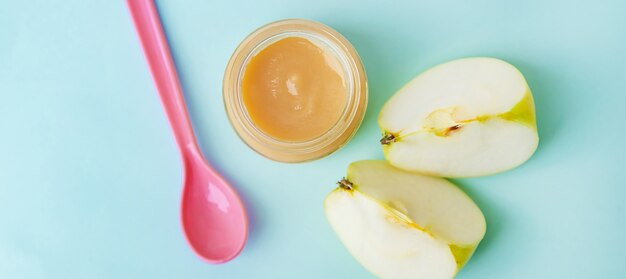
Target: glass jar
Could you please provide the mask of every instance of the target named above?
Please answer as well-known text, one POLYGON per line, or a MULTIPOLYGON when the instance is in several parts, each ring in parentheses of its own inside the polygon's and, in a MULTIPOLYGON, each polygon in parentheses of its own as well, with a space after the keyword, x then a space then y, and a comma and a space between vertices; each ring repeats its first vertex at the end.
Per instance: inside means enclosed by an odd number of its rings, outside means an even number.
POLYGON ((245 38, 236 49, 229 62, 226 69, 223 82, 223 94, 226 111, 231 124, 241 139, 251 148, 260 154, 272 160, 283 162, 302 162, 317 159, 330 154, 346 144, 357 131, 363 119, 367 105, 368 91, 365 71, 359 56, 354 48, 341 34, 329 27, 320 23, 308 20, 298 19, 287 19, 268 24, 258 29, 245 38), (242 98, 242 81, 246 66, 253 56, 272 43, 284 38, 293 36, 300 37, 323 44, 327 50, 341 62, 347 87, 347 101, 339 120, 328 130, 320 136, 313 139, 300 142, 289 142, 277 139, 266 134, 255 125, 247 111, 242 98))

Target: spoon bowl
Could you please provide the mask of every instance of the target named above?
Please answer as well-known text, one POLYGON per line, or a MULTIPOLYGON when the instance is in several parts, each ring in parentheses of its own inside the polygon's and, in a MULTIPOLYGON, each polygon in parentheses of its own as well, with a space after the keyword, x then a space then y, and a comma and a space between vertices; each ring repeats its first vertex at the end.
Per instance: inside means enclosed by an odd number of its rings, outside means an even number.
POLYGON ((224 263, 236 257, 242 250, 247 240, 248 224, 244 207, 235 191, 206 161, 199 150, 189 118, 182 91, 176 71, 154 2, 150 0, 126 0, 153 77, 162 104, 176 140, 183 162, 183 191, 181 203, 181 224, 188 243, 199 257, 210 263, 224 263))
POLYGON ((211 263, 222 263, 236 257, 243 248, 247 234, 247 220, 246 214, 236 194, 224 179, 207 164, 200 154, 191 149, 184 162, 185 173, 181 207, 181 218, 182 226, 186 234, 187 241, 197 255, 211 263))

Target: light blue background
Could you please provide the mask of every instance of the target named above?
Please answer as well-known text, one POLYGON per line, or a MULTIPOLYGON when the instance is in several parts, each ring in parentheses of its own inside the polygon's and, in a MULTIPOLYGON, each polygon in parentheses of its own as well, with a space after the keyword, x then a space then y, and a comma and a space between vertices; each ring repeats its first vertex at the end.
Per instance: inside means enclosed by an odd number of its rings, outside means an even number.
POLYGON ((273 1, 269 2, 157 1, 178 68, 202 151, 236 185, 246 201, 251 219, 250 239, 242 254, 229 264, 214 266, 199 261, 186 246, 179 225, 179 200, 181 185, 181 162, 123 1, 4 1, 0 4, 0 278, 372 278, 341 245, 323 216, 322 200, 353 160, 382 158, 376 116, 384 101, 412 77, 431 66, 463 56, 494 56, 511 62, 524 73, 535 95, 541 144, 535 155, 524 165, 512 171, 488 177, 456 180, 483 209, 489 227, 484 242, 458 278, 626 278, 626 215, 626 1, 392 1, 273 1), (311 163, 290 165, 272 162, 251 151, 237 138, 226 119, 221 96, 221 81, 226 62, 239 41, 254 29, 270 21, 295 17, 314 19, 336 28, 352 42, 362 57, 369 76, 371 102, 362 128, 346 147, 329 157, 311 163))

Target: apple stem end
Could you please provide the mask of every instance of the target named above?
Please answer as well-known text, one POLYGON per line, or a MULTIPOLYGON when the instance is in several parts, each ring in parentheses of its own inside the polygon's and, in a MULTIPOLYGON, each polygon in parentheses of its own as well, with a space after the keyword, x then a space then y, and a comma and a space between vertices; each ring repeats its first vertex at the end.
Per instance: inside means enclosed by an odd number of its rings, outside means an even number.
POLYGON ((396 141, 396 137, 392 134, 388 133, 385 133, 383 137, 380 141, 381 144, 384 145, 388 145, 396 141))
POLYGON ((355 188, 354 187, 353 183, 348 180, 344 177, 339 181, 336 183, 340 186, 339 187, 345 190, 351 191, 355 188))

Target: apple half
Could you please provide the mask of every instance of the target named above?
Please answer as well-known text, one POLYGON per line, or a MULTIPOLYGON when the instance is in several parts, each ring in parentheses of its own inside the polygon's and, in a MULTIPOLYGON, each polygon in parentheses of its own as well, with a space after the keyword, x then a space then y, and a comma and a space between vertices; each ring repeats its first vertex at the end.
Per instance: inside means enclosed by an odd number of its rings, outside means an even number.
POLYGON ((346 177, 338 183, 339 187, 329 194, 325 200, 325 214, 331 226, 351 254, 369 271, 380 278, 427 278, 431 279, 452 278, 469 259, 484 236, 486 229, 486 224, 483 214, 474 202, 460 189, 445 179, 426 176, 401 170, 390 165, 385 161, 359 161, 351 164, 348 168, 346 177))
POLYGON ((383 134, 381 142, 385 156, 390 163, 399 168, 431 175, 446 177, 470 177, 493 174, 514 168, 529 159, 536 149, 538 141, 533 98, 524 76, 513 66, 501 60, 490 58, 466 58, 445 63, 434 67, 419 75, 398 91, 383 107, 379 115, 378 121, 383 134))

